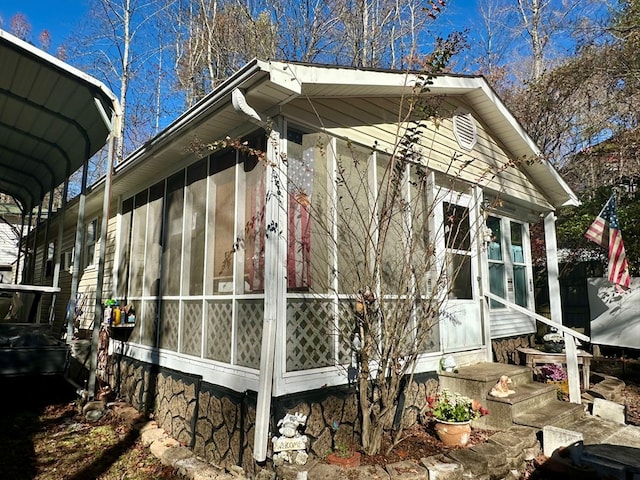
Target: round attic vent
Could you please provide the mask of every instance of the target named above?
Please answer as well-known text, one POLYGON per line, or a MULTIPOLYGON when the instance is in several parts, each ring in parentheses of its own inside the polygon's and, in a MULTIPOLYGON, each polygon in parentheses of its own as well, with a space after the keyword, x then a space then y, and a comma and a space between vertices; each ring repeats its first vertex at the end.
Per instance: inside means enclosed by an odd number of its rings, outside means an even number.
POLYGON ((477 141, 477 130, 475 121, 471 113, 465 110, 460 109, 454 114, 453 123, 454 134, 459 145, 466 150, 472 150, 477 141))

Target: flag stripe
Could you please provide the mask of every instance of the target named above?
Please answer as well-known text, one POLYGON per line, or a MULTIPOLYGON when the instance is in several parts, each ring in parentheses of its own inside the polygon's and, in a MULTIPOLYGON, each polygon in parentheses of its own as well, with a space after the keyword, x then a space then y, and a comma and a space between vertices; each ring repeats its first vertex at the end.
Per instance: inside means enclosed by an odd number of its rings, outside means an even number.
POLYGON ((608 264, 609 280, 613 283, 626 287, 630 286, 630 278, 624 246, 617 216, 615 202, 615 197, 612 195, 585 234, 585 237, 604 248, 608 248, 608 264))

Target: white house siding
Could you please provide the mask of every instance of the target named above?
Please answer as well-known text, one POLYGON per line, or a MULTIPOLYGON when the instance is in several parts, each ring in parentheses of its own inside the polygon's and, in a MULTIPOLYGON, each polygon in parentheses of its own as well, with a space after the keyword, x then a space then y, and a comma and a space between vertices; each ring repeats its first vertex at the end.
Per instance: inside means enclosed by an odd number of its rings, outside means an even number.
MULTIPOLYGON (((481 124, 476 114, 477 142, 471 151, 464 149, 458 144, 453 131, 453 120, 451 116, 439 117, 437 126, 432 120, 425 122, 426 127, 422 131, 420 143, 421 152, 429 167, 455 178, 478 184, 491 194, 486 197, 493 199, 497 197, 503 200, 502 210, 517 212, 515 216, 521 221, 531 221, 531 207, 550 208, 546 200, 521 170, 512 164, 512 159, 487 128, 481 124)), ((325 128, 331 134, 390 152, 395 148, 402 133, 394 123, 378 123, 380 118, 392 120, 398 116, 399 102, 388 99, 318 99, 314 101, 314 107, 325 128)), ((526 316, 506 310, 491 313, 491 338, 499 338, 535 332, 535 322, 526 316)), ((293 101, 285 106, 285 114, 305 124, 320 128, 299 101, 293 101)), ((448 111, 454 111, 455 107, 448 105, 448 111)), ((529 263, 531 249, 527 248, 529 263)))
POLYGON ((491 338, 495 339, 529 334, 536 332, 536 325, 535 320, 516 313, 507 311, 500 313, 491 313, 490 332, 491 338))
MULTIPOLYGON (((419 145, 420 151, 431 169, 447 173, 462 180, 477 183, 489 189, 528 204, 551 208, 547 201, 521 170, 513 166, 507 167, 510 162, 521 160, 514 158, 495 140, 494 135, 483 126, 478 115, 473 114, 477 127, 477 143, 471 152, 459 146, 453 132, 453 121, 451 116, 439 117, 437 125, 432 121, 425 122, 419 145)), ((330 134, 349 139, 363 145, 373 147, 374 143, 383 151, 392 152, 397 146, 399 139, 407 125, 398 130, 397 122, 400 99, 358 98, 343 98, 341 99, 314 99, 314 113, 308 112, 308 101, 300 99, 288 103, 283 109, 285 115, 315 128, 325 128, 330 134)), ((456 108, 449 105, 448 110, 452 111, 456 108)))
MULTIPOLYGON (((13 231, 11 226, 4 222, 0 222, 0 265, 14 265, 17 257, 17 239, 13 231)), ((6 282, 11 281, 6 279, 4 281, 6 282)))

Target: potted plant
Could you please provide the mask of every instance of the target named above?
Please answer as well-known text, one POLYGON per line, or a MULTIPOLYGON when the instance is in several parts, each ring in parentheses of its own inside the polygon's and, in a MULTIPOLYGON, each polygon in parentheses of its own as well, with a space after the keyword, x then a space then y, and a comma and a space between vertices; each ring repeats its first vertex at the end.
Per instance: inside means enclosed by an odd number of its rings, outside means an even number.
POLYGON ((355 467, 360 465, 361 456, 360 452, 355 451, 350 445, 341 442, 336 444, 334 451, 328 454, 327 459, 328 463, 345 467, 355 467))
POLYGON ((443 443, 448 446, 465 446, 469 441, 471 430, 470 422, 490 413, 478 401, 462 395, 458 393, 451 392, 446 389, 441 389, 435 397, 427 397, 427 404, 425 408, 426 416, 436 421, 435 429, 438 436, 443 443))
POLYGON ((567 400, 569 392, 567 373, 561 364, 554 363, 552 364, 544 364, 537 369, 538 374, 537 377, 541 378, 543 382, 556 385, 558 391, 557 394, 559 400, 567 400))

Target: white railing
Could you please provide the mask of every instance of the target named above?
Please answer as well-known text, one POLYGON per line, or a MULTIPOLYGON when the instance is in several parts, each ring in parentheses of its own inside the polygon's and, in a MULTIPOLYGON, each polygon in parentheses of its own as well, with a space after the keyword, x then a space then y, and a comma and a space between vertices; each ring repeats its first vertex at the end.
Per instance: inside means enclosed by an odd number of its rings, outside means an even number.
POLYGON ((528 316, 556 329, 563 334, 565 341, 566 358, 569 389, 569 398, 571 403, 581 403, 578 362, 576 343, 576 339, 586 342, 591 342, 589 337, 539 314, 507 300, 489 292, 485 292, 485 296, 490 300, 496 301, 513 310, 528 316))

